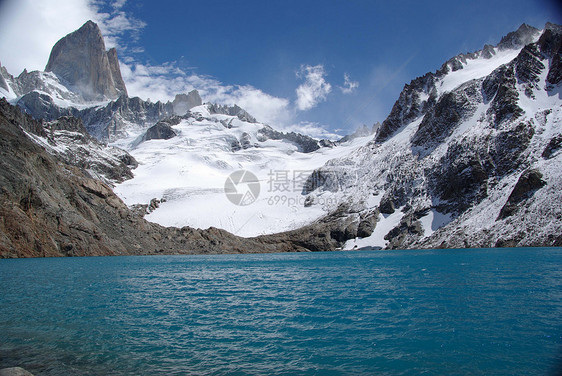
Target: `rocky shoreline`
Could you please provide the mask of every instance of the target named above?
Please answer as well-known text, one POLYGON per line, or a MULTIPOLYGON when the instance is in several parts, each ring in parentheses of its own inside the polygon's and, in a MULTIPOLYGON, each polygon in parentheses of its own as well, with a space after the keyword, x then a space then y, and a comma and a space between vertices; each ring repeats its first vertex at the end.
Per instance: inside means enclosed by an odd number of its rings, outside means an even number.
POLYGON ((6 368, 0 369, 0 376, 34 376, 33 374, 24 369, 20 367, 9 367, 11 368, 6 368))

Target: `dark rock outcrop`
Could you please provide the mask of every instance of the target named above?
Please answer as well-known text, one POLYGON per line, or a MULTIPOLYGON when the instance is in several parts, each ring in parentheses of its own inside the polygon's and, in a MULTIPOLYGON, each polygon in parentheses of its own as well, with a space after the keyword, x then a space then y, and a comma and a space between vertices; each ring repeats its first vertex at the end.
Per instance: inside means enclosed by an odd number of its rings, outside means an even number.
POLYGON ((307 195, 311 193, 320 187, 327 191, 336 192, 340 190, 340 181, 339 172, 322 168, 313 171, 307 178, 303 185, 302 195, 307 195))
POLYGON ((379 205, 379 209, 380 213, 389 215, 394 213, 395 211, 395 206, 393 200, 388 196, 390 195, 386 195, 386 196, 382 198, 380 203, 379 205))
POLYGON ((80 93, 86 101, 94 100, 115 99, 127 93, 119 68, 116 51, 114 48, 107 53, 100 29, 94 22, 88 21, 79 29, 59 40, 52 49, 45 71, 54 73, 61 78, 76 92, 80 93))
POLYGON ((429 109, 434 105, 437 95, 435 88, 435 82, 439 75, 429 73, 412 81, 405 85, 398 99, 393 106, 389 116, 383 122, 377 132, 375 139, 378 142, 383 142, 392 136, 398 129, 414 120, 422 114, 422 111, 429 109), (427 101, 421 101, 421 93, 429 96, 427 101))
POLYGON ((294 132, 286 133, 275 130, 267 125, 258 131, 258 139, 262 142, 268 139, 277 140, 285 140, 294 144, 298 147, 298 151, 305 153, 309 153, 317 150, 323 147, 330 147, 334 146, 334 143, 328 140, 317 140, 311 137, 294 132))
POLYGON ((368 237, 372 234, 375 228, 378 221, 379 212, 378 210, 374 210, 364 214, 364 215, 360 217, 360 221, 358 225, 357 232, 357 237, 363 238, 368 237))
POLYGON ((145 141, 157 139, 167 140, 177 136, 176 130, 175 132, 169 122, 164 121, 160 121, 146 131, 142 138, 142 141, 145 141))
POLYGON ((520 48, 532 42, 538 35, 540 31, 536 28, 526 24, 522 24, 516 31, 510 32, 505 36, 501 39, 497 46, 500 50, 509 49, 513 49, 520 48))
POLYGON ((546 159, 547 159, 551 158, 554 154, 562 148, 562 135, 558 135, 558 136, 553 137, 545 148, 541 156, 546 159))
POLYGON ((550 58, 550 62, 549 71, 547 75, 547 82, 552 85, 549 89, 559 84, 562 80, 562 60, 561 56, 562 46, 562 26, 550 23, 546 23, 544 31, 537 43, 541 53, 550 58))
POLYGON ((385 235, 384 239, 389 241, 388 249, 398 249, 403 248, 407 244, 408 238, 416 238, 423 235, 423 229, 421 223, 415 215, 410 214, 403 217, 398 226, 394 228, 385 235))
POLYGON ((9 89, 8 85, 4 76, 7 75, 7 72, 5 68, 0 64, 0 88, 6 91, 9 91, 9 89))
POLYGON ((492 119, 496 126, 506 120, 513 120, 522 115, 523 111, 517 104, 519 96, 516 86, 516 77, 514 64, 503 65, 496 69, 491 75, 487 76, 482 85, 483 92, 485 93, 485 101, 492 101, 487 113, 492 119))
POLYGON ((211 114, 220 114, 234 116, 238 117, 242 121, 250 123, 256 123, 257 121, 256 119, 243 109, 237 105, 230 106, 226 105, 214 104, 208 104, 208 109, 211 114))
POLYGON ((546 185, 546 182, 542 178, 542 174, 536 170, 527 170, 520 176, 509 197, 499 213, 498 220, 504 219, 515 214, 520 203, 529 198, 539 189, 546 185))
POLYGON ((426 113, 417 131, 412 139, 412 145, 419 146, 428 149, 440 143, 450 136, 455 128, 461 121, 474 114, 476 108, 476 104, 481 101, 481 97, 479 81, 472 81, 453 91, 442 95, 435 105, 426 113))

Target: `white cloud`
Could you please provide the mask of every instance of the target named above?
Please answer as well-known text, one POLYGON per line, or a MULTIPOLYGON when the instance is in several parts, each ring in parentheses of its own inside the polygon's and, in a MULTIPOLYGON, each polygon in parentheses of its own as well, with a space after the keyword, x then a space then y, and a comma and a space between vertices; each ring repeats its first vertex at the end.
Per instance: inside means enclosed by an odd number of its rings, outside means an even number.
POLYGON ((179 93, 186 93, 194 89, 198 90, 204 101, 222 104, 232 105, 237 104, 246 110, 259 121, 271 124, 273 126, 283 126, 290 123, 292 116, 287 99, 272 96, 260 90, 249 85, 226 85, 211 77, 194 74, 189 74, 180 69, 174 63, 169 63, 158 66, 153 66, 136 63, 125 63, 121 62, 121 71, 130 96, 138 96, 146 100, 150 98, 153 101, 166 101, 171 100, 179 93))
POLYGON ((327 130, 328 127, 321 124, 320 123, 303 121, 296 124, 292 124, 281 129, 285 132, 294 132, 303 134, 318 139, 326 139, 334 141, 343 138, 337 131, 332 132, 327 130))
POLYGON ((25 68, 29 70, 43 70, 47 62, 52 47, 63 36, 77 29, 89 19, 96 20, 97 13, 88 0, 43 0, 39 1, 29 0, 8 0, 0 3, 0 60, 10 73, 17 75, 25 68))
POLYGON ((130 46, 130 42, 135 42, 139 39, 140 33, 146 25, 146 23, 131 16, 124 12, 119 10, 116 10, 111 13, 98 13, 97 18, 99 26, 104 36, 105 42, 107 48, 115 47, 122 52, 133 52, 139 47, 130 46), (127 43, 122 40, 127 38, 127 43))
POLYGON ((216 97, 215 101, 220 103, 237 104, 246 110, 255 117, 259 121, 269 124, 273 126, 283 127, 292 119, 292 114, 289 108, 289 100, 282 98, 272 96, 258 89, 248 85, 243 86, 227 86, 226 96, 223 93, 223 98, 216 97))
POLYGON ((7 0, 0 3, 0 62, 7 68, 10 73, 17 75, 25 68, 29 70, 43 70, 47 62, 51 49, 57 41, 69 33, 76 30, 88 20, 92 20, 98 24, 105 38, 106 48, 117 47, 121 54, 128 49, 127 43, 122 42, 122 37, 126 36, 128 40, 135 40, 141 30, 145 27, 145 23, 130 16, 121 10, 126 1, 116 0, 110 4, 110 13, 101 13, 102 2, 95 0, 7 0))
POLYGON ((297 98, 296 105, 299 110, 308 110, 316 106, 321 102, 326 100, 327 96, 331 91, 331 86, 324 78, 326 74, 323 65, 309 66, 311 65, 301 65, 300 69, 297 73, 297 78, 304 78, 305 82, 296 89, 297 98))
POLYGON ((119 10, 124 6, 127 1, 128 0, 115 0, 112 5, 112 6, 115 10, 119 10))
POLYGON ((358 87, 359 83, 355 81, 351 81, 350 76, 346 73, 344 73, 344 85, 339 87, 343 94, 350 94, 354 92, 358 87))

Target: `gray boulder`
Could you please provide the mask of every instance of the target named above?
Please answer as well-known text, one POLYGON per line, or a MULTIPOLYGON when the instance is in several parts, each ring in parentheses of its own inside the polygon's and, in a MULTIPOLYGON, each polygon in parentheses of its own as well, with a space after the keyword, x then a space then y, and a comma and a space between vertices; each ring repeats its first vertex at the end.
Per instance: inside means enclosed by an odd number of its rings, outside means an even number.
POLYGON ((20 367, 10 367, 12 368, 8 368, 0 369, 0 376, 33 376, 33 374, 20 367))
POLYGON ((164 121, 161 121, 156 124, 148 129, 142 137, 142 141, 146 141, 150 140, 159 139, 167 140, 177 136, 177 133, 174 131, 169 123, 164 121))

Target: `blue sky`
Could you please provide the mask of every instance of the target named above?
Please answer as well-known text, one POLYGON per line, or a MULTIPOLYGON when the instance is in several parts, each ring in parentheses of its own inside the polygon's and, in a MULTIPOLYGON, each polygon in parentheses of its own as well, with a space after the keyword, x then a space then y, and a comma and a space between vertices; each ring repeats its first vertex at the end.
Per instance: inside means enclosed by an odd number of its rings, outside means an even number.
POLYGON ((479 50, 485 43, 496 44, 501 37, 525 22, 541 29, 547 21, 562 23, 562 12, 556 1, 543 0, 477 1, 467 2, 445 1, 312 1, 308 0, 262 1, 192 1, 162 0, 158 1, 4 0, 0 8, 0 60, 12 74, 18 74, 25 65, 30 69, 43 69, 53 42, 78 27, 90 17, 99 23, 106 36, 106 45, 117 47, 130 94, 153 99, 168 99, 173 93, 198 88, 205 100, 240 104, 261 120, 283 129, 303 129, 313 134, 350 133, 360 125, 384 120, 405 83, 429 71, 435 71, 447 59, 459 53, 479 50), (14 44, 25 45, 25 37, 33 38, 41 34, 44 46, 31 49, 37 56, 24 58, 14 54, 14 44))

